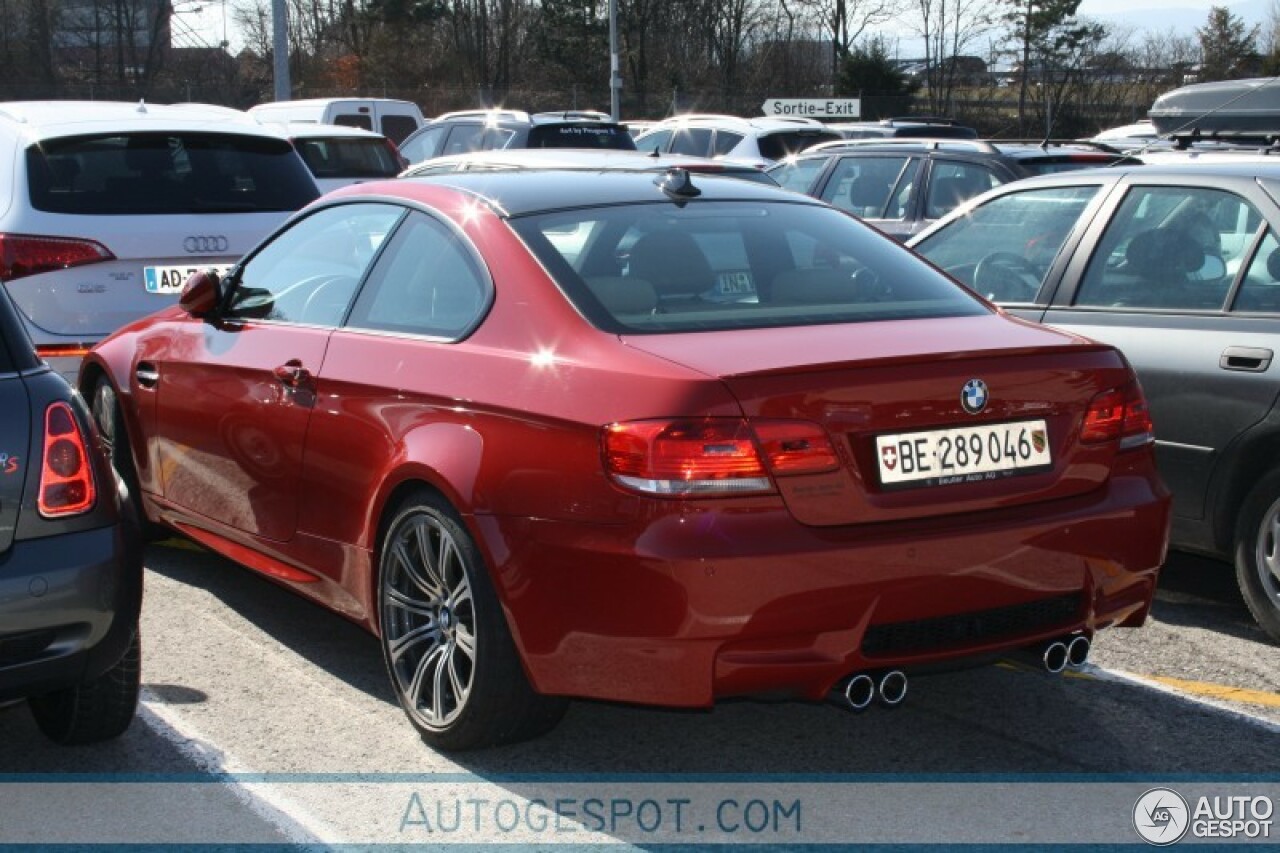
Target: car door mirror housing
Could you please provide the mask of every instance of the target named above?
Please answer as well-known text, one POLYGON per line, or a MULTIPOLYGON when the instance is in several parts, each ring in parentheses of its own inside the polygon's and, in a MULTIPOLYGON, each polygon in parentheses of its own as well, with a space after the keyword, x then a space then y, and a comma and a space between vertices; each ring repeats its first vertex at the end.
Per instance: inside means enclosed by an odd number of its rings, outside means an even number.
POLYGON ((213 313, 221 301, 222 291, 220 276, 212 270, 198 270, 188 277, 179 299, 179 306, 191 316, 197 318, 203 318, 213 313))

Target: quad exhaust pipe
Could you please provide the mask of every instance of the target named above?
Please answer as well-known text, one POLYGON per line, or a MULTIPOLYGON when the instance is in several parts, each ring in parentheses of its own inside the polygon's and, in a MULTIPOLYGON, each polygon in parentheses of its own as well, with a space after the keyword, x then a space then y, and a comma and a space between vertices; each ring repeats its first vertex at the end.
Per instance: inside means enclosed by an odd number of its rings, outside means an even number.
POLYGON ((901 670, 891 670, 874 674, 864 673, 855 673, 839 683, 833 692, 833 698, 840 704, 852 711, 863 711, 878 699, 883 706, 891 708, 900 705, 905 699, 908 688, 908 678, 901 670))

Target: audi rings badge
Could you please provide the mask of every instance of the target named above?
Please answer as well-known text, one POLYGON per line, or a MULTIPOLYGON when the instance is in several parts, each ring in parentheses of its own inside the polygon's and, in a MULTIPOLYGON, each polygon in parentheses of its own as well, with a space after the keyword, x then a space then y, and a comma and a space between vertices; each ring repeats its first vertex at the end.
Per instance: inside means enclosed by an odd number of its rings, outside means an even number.
POLYGON ((210 253, 219 253, 226 252, 229 247, 229 240, 224 235, 192 235, 186 237, 183 242, 183 247, 186 252, 191 254, 210 253))

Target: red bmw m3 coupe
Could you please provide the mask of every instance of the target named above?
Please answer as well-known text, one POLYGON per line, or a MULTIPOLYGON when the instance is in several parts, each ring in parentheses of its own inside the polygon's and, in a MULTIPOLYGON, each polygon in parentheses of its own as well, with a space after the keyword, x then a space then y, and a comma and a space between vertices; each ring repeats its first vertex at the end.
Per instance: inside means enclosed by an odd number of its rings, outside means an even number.
POLYGON ((225 276, 193 275, 179 305, 124 328, 89 354, 80 379, 122 477, 149 521, 170 527, 365 626, 380 637, 392 685, 408 717, 431 745, 456 750, 531 737, 554 726, 571 696, 680 707, 710 707, 719 697, 782 694, 815 701, 831 695, 853 708, 901 702, 913 672, 1032 649, 1052 671, 1083 662, 1095 631, 1144 622, 1164 555, 1170 504, 1153 465, 1151 421, 1133 372, 1114 348, 1009 317, 879 233, 816 201, 764 185, 676 172, 469 173, 351 186, 304 209, 225 276))

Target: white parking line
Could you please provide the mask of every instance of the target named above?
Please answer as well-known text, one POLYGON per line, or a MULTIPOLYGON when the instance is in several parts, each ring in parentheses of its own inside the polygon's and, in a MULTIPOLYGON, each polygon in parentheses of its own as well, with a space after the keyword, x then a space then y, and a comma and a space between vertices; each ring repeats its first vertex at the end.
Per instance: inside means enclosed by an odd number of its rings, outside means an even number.
MULTIPOLYGON (((246 774, 255 772, 243 766, 224 750, 215 747, 156 696, 144 687, 139 707, 139 717, 147 726, 200 768, 213 774, 246 774)), ((241 783, 231 779, 222 783, 239 801, 278 830, 292 844, 339 843, 326 826, 314 819, 294 803, 277 795, 269 786, 256 786, 251 790, 241 783)))
POLYGON ((1119 670, 1106 669, 1089 663, 1082 671, 1100 680, 1136 685, 1188 703, 1208 707, 1228 714, 1262 727, 1273 733, 1280 734, 1280 724, 1270 718, 1253 713, 1234 704, 1176 688, 1142 675, 1119 670))

